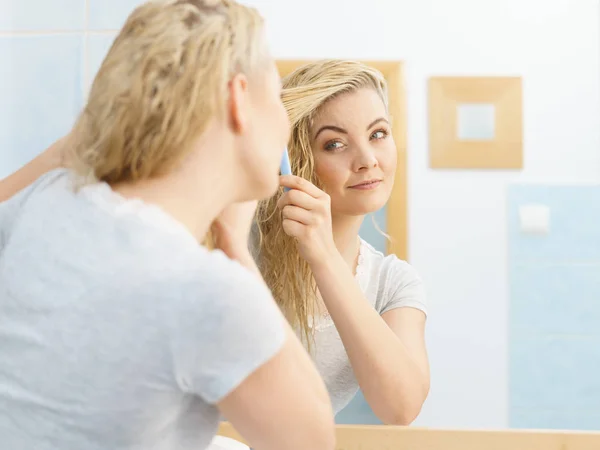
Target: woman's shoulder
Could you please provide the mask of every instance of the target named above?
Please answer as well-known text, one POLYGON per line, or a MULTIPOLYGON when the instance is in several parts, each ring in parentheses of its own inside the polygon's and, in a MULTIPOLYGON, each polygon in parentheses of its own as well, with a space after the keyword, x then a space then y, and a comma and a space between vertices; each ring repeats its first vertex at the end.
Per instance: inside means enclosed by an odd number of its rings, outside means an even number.
POLYGON ((268 291, 262 282, 254 273, 238 262, 229 258, 220 249, 212 250, 198 244, 180 252, 176 262, 177 272, 182 278, 182 284, 194 285, 207 291, 221 290, 227 292, 236 292, 245 291, 249 294, 258 292, 263 293, 268 291))
POLYGON ((384 253, 376 249, 369 243, 361 239, 361 246, 359 266, 363 264, 365 269, 369 270, 371 276, 376 276, 381 279, 387 279, 412 278, 421 280, 415 268, 407 262, 399 258, 394 254, 384 255, 384 253))
POLYGON ((0 198, 7 198, 4 203, 11 201, 14 203, 22 203, 33 194, 43 190, 52 185, 57 181, 65 179, 68 171, 63 168, 57 168, 43 174, 29 185, 17 192, 11 195, 12 188, 9 177, 0 181, 0 198), (4 186, 5 182, 7 185, 6 189, 4 186))
POLYGON ((377 286, 375 307, 381 314, 396 307, 409 306, 425 311, 425 292, 423 282, 417 271, 412 265, 393 254, 385 255, 365 241, 361 239, 361 255, 363 271, 368 272, 362 275, 368 278, 368 284, 377 286))

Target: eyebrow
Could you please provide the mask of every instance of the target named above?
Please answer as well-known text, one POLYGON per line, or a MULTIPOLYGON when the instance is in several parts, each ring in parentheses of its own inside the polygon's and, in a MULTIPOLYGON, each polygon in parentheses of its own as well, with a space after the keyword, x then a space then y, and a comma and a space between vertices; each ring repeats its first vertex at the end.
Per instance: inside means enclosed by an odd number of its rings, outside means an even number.
MULTIPOLYGON (((325 125, 320 128, 315 135, 314 139, 316 140, 317 137, 324 131, 329 130, 337 132, 343 134, 348 134, 347 130, 343 128, 337 126, 331 125, 325 125)), ((367 126, 367 131, 377 124, 381 122, 384 122, 389 124, 389 121, 383 117, 381 117, 376 119, 367 126)))
POLYGON ((316 139, 323 131, 330 130, 343 134, 348 134, 346 130, 340 127, 335 126, 331 125, 325 125, 320 128, 317 132, 314 138, 316 141, 316 139))
POLYGON ((377 124, 381 122, 384 122, 388 124, 389 126, 389 121, 385 118, 384 117, 380 117, 375 120, 367 127, 367 131, 373 127, 377 124))

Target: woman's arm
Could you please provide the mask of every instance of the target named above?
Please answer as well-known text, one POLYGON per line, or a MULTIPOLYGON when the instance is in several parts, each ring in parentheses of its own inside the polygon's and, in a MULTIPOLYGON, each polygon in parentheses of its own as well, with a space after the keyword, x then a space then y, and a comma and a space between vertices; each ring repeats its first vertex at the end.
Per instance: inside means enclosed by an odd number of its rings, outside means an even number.
POLYGON ((63 165, 64 163, 64 152, 69 136, 67 135, 54 143, 50 147, 27 164, 12 174, 0 181, 0 202, 7 200, 18 192, 28 186, 44 174, 63 165))
MULTIPOLYGON (((256 450, 309 449, 333 450, 335 443, 333 414, 330 399, 324 384, 309 356, 287 322, 282 316, 286 333, 286 341, 281 351, 249 377, 218 405, 222 413, 256 450)), ((248 239, 257 202, 247 202, 231 205, 222 212, 212 225, 212 237, 215 248, 222 250, 228 257, 244 266, 264 283, 261 275, 248 249, 248 239)), ((250 300, 244 297, 241 302, 250 300)))
POLYGON ((282 350, 271 360, 262 366, 251 375, 218 405, 222 413, 234 427, 250 444, 255 450, 333 450, 335 446, 334 422, 330 399, 321 378, 305 350, 287 323, 285 325, 287 338, 282 350))
POLYGON ((417 417, 429 392, 429 368, 424 338, 425 314, 412 308, 395 309, 380 316, 367 301, 348 265, 335 247, 331 227, 331 210, 328 196, 309 182, 296 177, 282 177, 282 185, 292 189, 281 198, 280 203, 284 220, 283 225, 285 232, 298 240, 300 252, 310 265, 320 293, 339 333, 362 391, 374 412, 385 424, 408 425, 417 417))
POLYGON ((372 307, 365 298, 349 267, 338 252, 323 260, 310 265, 324 303, 335 324, 347 352, 356 377, 367 401, 380 420, 387 424, 408 425, 418 416, 429 391, 429 367, 424 337, 425 321, 425 313, 412 308, 400 308, 387 312, 382 317, 372 307))

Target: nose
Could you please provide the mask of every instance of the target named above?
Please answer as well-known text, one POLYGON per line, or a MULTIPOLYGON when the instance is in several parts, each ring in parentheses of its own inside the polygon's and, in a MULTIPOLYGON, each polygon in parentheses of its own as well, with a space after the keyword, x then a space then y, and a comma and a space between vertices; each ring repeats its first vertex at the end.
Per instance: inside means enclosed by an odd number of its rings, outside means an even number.
POLYGON ((375 154, 374 149, 369 145, 364 144, 357 147, 353 170, 356 172, 372 169, 378 167, 378 161, 375 154))

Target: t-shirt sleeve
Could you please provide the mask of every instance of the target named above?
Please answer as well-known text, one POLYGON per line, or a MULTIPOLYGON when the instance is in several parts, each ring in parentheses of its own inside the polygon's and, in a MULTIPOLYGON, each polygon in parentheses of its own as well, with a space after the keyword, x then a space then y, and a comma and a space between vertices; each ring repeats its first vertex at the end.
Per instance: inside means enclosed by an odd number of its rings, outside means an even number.
POLYGON ((380 315, 397 308, 408 307, 420 310, 427 314, 426 295, 425 288, 422 280, 415 269, 410 265, 394 256, 388 256, 389 258, 382 274, 383 294, 380 315))
POLYGON ((33 192, 42 188, 47 185, 58 176, 64 172, 64 169, 59 169, 47 173, 43 175, 30 185, 20 191, 5 201, 0 203, 0 251, 1 253, 7 243, 20 210, 30 196, 33 192))
POLYGON ((177 381, 183 391, 198 395, 209 404, 215 404, 241 384, 246 378, 278 353, 285 341, 284 318, 264 283, 257 276, 218 252, 212 252, 214 261, 210 269, 213 275, 210 284, 196 289, 196 297, 186 302, 185 308, 177 311, 173 352, 177 381))
POLYGON ((15 216, 21 203, 21 197, 24 193, 19 191, 19 193, 5 201, 0 203, 0 252, 2 252, 8 240, 9 235, 11 232, 15 216))

